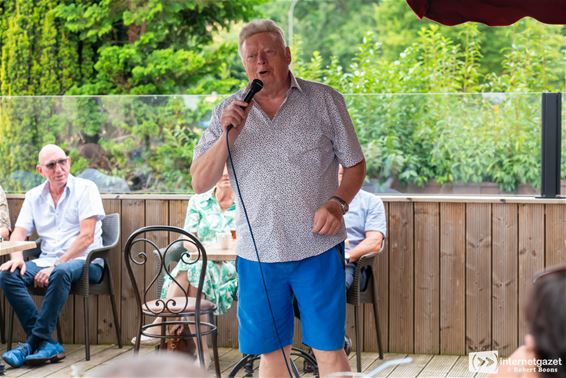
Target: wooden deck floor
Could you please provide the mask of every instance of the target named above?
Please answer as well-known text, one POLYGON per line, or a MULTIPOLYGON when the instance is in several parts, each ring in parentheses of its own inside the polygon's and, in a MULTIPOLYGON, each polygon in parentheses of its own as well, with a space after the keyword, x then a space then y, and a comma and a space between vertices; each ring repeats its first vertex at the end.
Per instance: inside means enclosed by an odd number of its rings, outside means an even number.
MULTIPOLYGON (((132 356, 133 352, 131 346, 124 346, 121 350, 112 345, 95 345, 91 347, 91 361, 86 361, 84 357, 84 345, 65 345, 66 358, 60 362, 33 368, 25 366, 16 370, 6 365, 5 377, 84 377, 95 376, 110 363, 132 356)), ((388 353, 383 360, 379 360, 377 353, 364 353, 362 359, 362 368, 364 372, 370 372, 386 361, 409 356, 413 358, 413 363, 386 369, 376 376, 383 377, 481 377, 485 375, 470 373, 468 369, 468 356, 430 355, 412 355, 388 353)), ((223 377, 227 376, 233 366, 240 359, 241 355, 236 349, 220 348, 220 364, 223 377)), ((144 348, 140 351, 140 355, 155 353, 153 348, 144 348)), ((353 352, 350 356, 350 365, 354 370, 356 363, 355 356, 353 352)), ((5 351, 6 347, 2 344, 1 352, 5 351)), ((302 362, 298 362, 298 366, 302 369, 302 362)), ((258 376, 257 369, 253 376, 258 376)))

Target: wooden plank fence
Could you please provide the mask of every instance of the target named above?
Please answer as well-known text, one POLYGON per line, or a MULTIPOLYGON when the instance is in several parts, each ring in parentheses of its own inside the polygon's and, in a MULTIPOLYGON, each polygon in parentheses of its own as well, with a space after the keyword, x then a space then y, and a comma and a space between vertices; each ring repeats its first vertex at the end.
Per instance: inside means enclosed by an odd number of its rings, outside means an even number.
MULTIPOLYGON (((532 284, 532 275, 546 267, 566 263, 566 201, 539 199, 531 197, 484 197, 384 196, 389 233, 383 253, 378 257, 375 268, 380 302, 379 306, 384 351, 396 353, 459 354, 475 351, 498 349, 501 355, 508 355, 521 343, 526 332, 524 309, 532 284)), ((168 224, 182 227, 189 196, 175 195, 105 195, 104 204, 107 213, 121 213, 121 241, 112 253, 111 266, 115 281, 122 332, 122 342, 127 343, 134 336, 138 320, 132 288, 127 277, 121 252, 129 234, 139 227, 152 224, 168 224)), ((93 343, 106 344, 115 342, 112 316, 109 299, 102 297, 91 299, 91 336, 93 343)), ((83 343, 82 298, 68 300, 61 317, 64 343, 83 343)), ((219 346, 237 347, 237 313, 233 308, 219 319, 219 346)), ((372 352, 377 350, 372 307, 366 304, 361 317, 363 325, 362 344, 365 351, 372 352)), ((23 195, 8 195, 13 224, 22 204, 23 195)), ((352 309, 348 308, 348 335, 354 336, 352 309)), ((9 315, 9 306, 1 294, 5 318, 9 315)), ((23 339, 21 327, 16 323, 15 339, 23 339)))

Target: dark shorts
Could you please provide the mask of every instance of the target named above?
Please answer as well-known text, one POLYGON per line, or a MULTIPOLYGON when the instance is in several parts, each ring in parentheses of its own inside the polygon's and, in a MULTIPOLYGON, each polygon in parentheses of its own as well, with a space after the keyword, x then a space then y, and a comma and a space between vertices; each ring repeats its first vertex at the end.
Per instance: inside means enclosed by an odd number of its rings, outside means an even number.
POLYGON ((293 300, 297 299, 301 316, 302 342, 316 349, 328 351, 342 349, 344 341, 344 328, 346 312, 344 258, 337 245, 319 255, 299 261, 276 263, 261 263, 268 293, 276 324, 272 318, 262 281, 258 262, 238 258, 237 265, 239 279, 238 310, 240 352, 247 354, 260 354, 273 352, 283 346, 292 344, 294 323, 293 300))

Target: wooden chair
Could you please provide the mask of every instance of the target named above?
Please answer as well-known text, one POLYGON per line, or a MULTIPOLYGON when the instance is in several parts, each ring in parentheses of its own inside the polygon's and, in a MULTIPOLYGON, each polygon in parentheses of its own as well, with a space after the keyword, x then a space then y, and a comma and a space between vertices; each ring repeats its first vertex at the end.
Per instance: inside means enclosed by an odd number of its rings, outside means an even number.
MULTIPOLYGON (((118 346, 122 349, 122 344, 120 336, 120 327, 115 298, 112 275, 109 265, 108 257, 110 250, 117 245, 120 237, 120 215, 116 213, 107 215, 102 222, 102 230, 103 246, 99 248, 91 250, 87 256, 81 279, 72 285, 70 294, 83 297, 84 311, 85 355, 86 360, 90 360, 90 339, 89 324, 90 320, 89 299, 89 295, 109 295, 111 303, 118 346), (97 283, 89 283, 89 266, 92 261, 98 258, 104 259, 104 269, 101 281, 97 283)), ((9 320, 7 348, 11 349, 13 333, 14 315, 14 310, 12 309, 9 320)), ((41 252, 40 246, 42 241, 38 239, 38 248, 24 252, 24 258, 38 258, 41 252)), ((45 288, 36 288, 30 287, 29 290, 32 295, 45 296, 45 288)), ((58 320, 57 327, 57 337, 59 342, 62 343, 60 325, 58 320)))
POLYGON ((161 339, 160 348, 164 348, 166 340, 180 337, 167 333, 167 327, 178 325, 194 326, 194 332, 185 333, 182 337, 189 339, 196 337, 196 345, 201 366, 205 366, 203 352, 203 336, 211 335, 216 375, 220 378, 220 370, 217 341, 217 328, 214 315, 216 307, 212 302, 202 298, 202 290, 208 261, 205 249, 197 238, 188 232, 179 227, 157 225, 143 227, 133 232, 127 240, 124 251, 124 260, 137 304, 139 324, 134 349, 135 354, 139 351, 141 335, 161 339), (201 266, 196 296, 190 297, 187 289, 170 274, 174 268, 173 261, 178 261, 178 257, 187 264, 195 264, 201 261, 201 266), (184 294, 178 297, 160 299, 160 292, 164 276, 170 276, 172 285, 177 285, 184 294), (197 252, 189 254, 182 251, 183 242, 187 242, 195 246, 197 252), (144 324, 144 317, 161 318, 160 322, 144 324), (160 327, 159 335, 152 334, 145 331, 153 327, 160 327), (158 240, 173 240, 162 249, 158 244, 158 240), (157 268, 149 266, 156 260, 149 257, 151 252, 158 258, 157 268), (206 316, 207 322, 201 319, 206 316))
POLYGON ((375 280, 375 273, 373 269, 375 259, 379 252, 364 255, 359 259, 354 272, 354 276, 352 284, 348 290, 346 296, 347 303, 354 306, 354 322, 356 341, 356 353, 357 371, 361 373, 361 327, 359 313, 361 304, 372 304, 373 308, 376 333, 378 346, 379 358, 383 360, 383 352, 379 320, 378 303, 378 298, 375 280), (364 289, 360 286, 361 275, 363 269, 366 269, 367 281, 364 289))

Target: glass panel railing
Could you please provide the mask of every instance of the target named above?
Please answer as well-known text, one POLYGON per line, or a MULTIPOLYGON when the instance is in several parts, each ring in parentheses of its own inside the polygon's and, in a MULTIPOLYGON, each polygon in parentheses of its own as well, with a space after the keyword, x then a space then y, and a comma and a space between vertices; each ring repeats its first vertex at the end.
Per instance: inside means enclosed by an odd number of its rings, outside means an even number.
MULTIPOLYGON (((373 192, 449 194, 534 194, 540 191, 541 93, 479 93, 475 94, 399 94, 345 95, 346 100, 367 160, 368 176, 365 188, 373 192)), ((7 192, 21 193, 43 181, 35 172, 38 151, 45 143, 56 143, 63 147, 72 158, 72 173, 95 181, 102 192, 191 193, 189 169, 194 147, 208 124, 211 110, 224 96, 203 96, 2 97, 0 104, 0 183, 7 192)))
POLYGON ((187 193, 191 191, 189 170, 194 146, 207 126, 210 110, 219 102, 220 96, 116 96, 82 97, 3 97, 0 102, 0 152, 4 159, 0 160, 0 176, 6 192, 23 192, 43 181, 34 171, 38 152, 42 145, 49 143, 58 144, 68 152, 72 160, 71 172, 75 175, 91 179, 97 183, 101 192, 114 192, 187 193))
MULTIPOLYGON (((561 145, 562 151, 565 151, 566 145, 566 130, 564 129, 566 126, 566 92, 561 92, 561 123, 562 127, 561 134, 561 145)), ((560 178, 561 178, 561 192, 560 190, 561 196, 566 195, 566 153, 564 152, 561 155, 560 178)))
POLYGON ((368 170, 368 182, 365 187, 374 192, 428 193, 435 194, 500 194, 504 193, 531 194, 539 191, 540 181, 540 153, 541 95, 536 93, 523 94, 505 93, 479 93, 475 94, 401 94, 348 96, 347 100, 365 153, 368 170))

